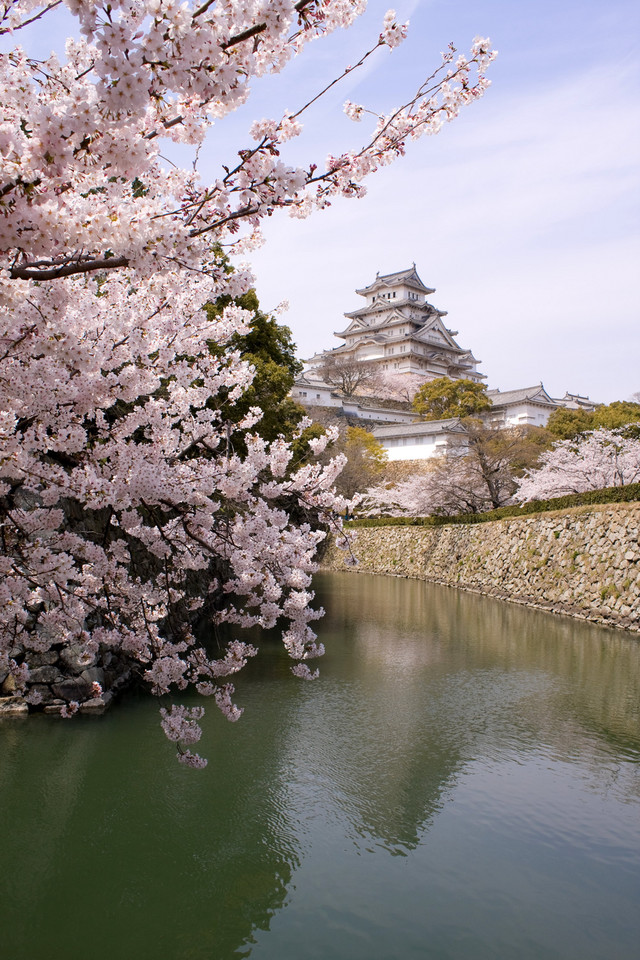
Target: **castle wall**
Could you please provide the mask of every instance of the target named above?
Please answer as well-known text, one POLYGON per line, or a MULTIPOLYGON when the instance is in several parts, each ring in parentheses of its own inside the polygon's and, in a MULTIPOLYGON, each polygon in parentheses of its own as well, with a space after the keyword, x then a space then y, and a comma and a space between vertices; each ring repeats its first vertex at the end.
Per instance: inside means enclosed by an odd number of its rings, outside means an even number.
POLYGON ((323 566, 336 570, 345 569, 423 579, 562 614, 623 628, 640 633, 640 503, 580 507, 533 516, 505 519, 482 524, 432 527, 390 526, 352 529, 353 551, 360 564, 355 568, 345 566, 346 554, 331 542, 323 559, 323 566))

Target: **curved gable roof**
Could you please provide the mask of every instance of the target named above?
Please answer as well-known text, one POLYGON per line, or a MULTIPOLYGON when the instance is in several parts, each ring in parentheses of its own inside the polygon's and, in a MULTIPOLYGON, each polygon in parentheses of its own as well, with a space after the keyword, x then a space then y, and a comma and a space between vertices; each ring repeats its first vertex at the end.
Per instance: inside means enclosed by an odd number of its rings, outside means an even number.
POLYGON ((360 295, 365 296, 369 296, 382 289, 402 285, 408 285, 421 292, 427 294, 435 293, 435 288, 430 288, 425 285, 419 277, 414 263, 409 269, 385 275, 376 274, 376 279, 366 287, 355 290, 360 295))

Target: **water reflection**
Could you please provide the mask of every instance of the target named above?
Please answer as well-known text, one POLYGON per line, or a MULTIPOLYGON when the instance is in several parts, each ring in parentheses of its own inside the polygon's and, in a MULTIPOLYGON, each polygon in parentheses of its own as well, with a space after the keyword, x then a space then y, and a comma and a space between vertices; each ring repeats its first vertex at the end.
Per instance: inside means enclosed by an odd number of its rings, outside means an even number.
POLYGON ((453 789, 458 772, 471 760, 542 751, 553 757, 639 756, 640 651, 637 642, 618 633, 431 585, 389 578, 346 575, 317 580, 318 597, 329 610, 321 632, 331 649, 330 659, 322 664, 323 682, 307 694, 300 719, 298 758, 306 751, 318 777, 333 786, 334 795, 358 836, 381 838, 390 849, 414 846, 453 789))
MULTIPOLYGON (((111 958, 115 956, 200 958, 210 960, 247 955, 255 929, 268 929, 272 915, 282 908, 297 860, 296 844, 283 812, 288 787, 278 774, 278 723, 267 721, 265 730, 239 733, 212 715, 207 732, 214 763, 198 778, 177 767, 158 734, 157 704, 134 697, 106 718, 70 724, 46 719, 2 728, 2 768, 0 772, 0 806, 12 827, 3 841, 3 876, 0 882, 3 954, 17 958, 56 956, 111 958)), ((286 724, 286 711, 279 710, 279 720, 286 724)))
MULTIPOLYGON (((338 584, 318 578, 319 597, 330 607, 325 627, 330 634, 332 624, 346 623, 346 632, 353 638, 355 659, 361 663, 387 664, 407 681, 429 682, 441 672, 449 676, 463 669, 471 673, 498 671, 501 676, 520 672, 545 678, 549 693, 555 694, 555 708, 579 721, 580 726, 606 740, 611 739, 616 750, 625 742, 636 758, 640 725, 640 643, 634 635, 505 603, 435 585, 384 577, 362 577, 345 574, 338 584)), ((532 694, 539 695, 534 683, 532 694)))
POLYGON ((53 718, 0 725, 0 807, 6 820, 0 900, 3 952, 14 958, 73 956, 225 960, 232 957, 361 960, 454 958, 633 957, 640 929, 633 905, 640 896, 640 643, 614 631, 414 581, 341 574, 317 577, 318 600, 328 609, 320 631, 328 649, 317 683, 297 682, 275 643, 268 643, 238 685, 238 699, 247 709, 241 723, 231 726, 210 709, 204 730, 209 767, 201 774, 178 767, 158 731, 157 703, 133 695, 108 716, 64 722, 53 718))

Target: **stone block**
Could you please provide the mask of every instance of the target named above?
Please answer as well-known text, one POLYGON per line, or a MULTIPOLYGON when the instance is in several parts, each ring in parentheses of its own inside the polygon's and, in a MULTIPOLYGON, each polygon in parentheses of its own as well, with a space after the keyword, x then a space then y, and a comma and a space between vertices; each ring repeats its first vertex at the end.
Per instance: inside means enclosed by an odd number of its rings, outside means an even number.
POLYGON ((38 702, 45 705, 53 701, 54 697, 50 687, 46 684, 34 684, 29 688, 34 692, 40 694, 41 700, 38 702))
POLYGON ((0 688, 0 695, 7 697, 12 696, 17 688, 17 684, 14 676, 9 672, 5 677, 0 688))
POLYGON ((52 715, 59 714, 64 704, 63 700, 56 699, 51 703, 45 706, 43 712, 48 715, 52 715))
POLYGON ((92 691, 92 682, 78 677, 70 677, 58 683, 52 684, 52 690, 55 697, 67 702, 71 701, 75 701, 79 702, 87 699, 90 695, 92 691))
POLYGON ((91 684, 97 682, 104 686, 105 672, 101 667, 94 666, 83 671, 80 675, 80 679, 86 681, 91 684))
POLYGON ((16 696, 0 697, 0 718, 11 718, 24 717, 28 716, 29 710, 28 706, 22 697, 16 696))
POLYGON ((80 674, 85 670, 96 665, 97 661, 97 654, 88 654, 84 647, 79 644, 72 644, 61 651, 60 659, 64 669, 68 672, 75 674, 80 674))
POLYGON ((36 652, 26 651, 26 659, 31 669, 47 665, 56 664, 60 657, 60 650, 51 650, 43 652, 36 652))
POLYGON ((107 708, 107 702, 101 697, 95 697, 82 703, 80 706, 79 710, 81 714, 102 714, 107 708))
POLYGON ((54 665, 44 665, 30 670, 30 678, 32 683, 42 683, 46 684, 62 682, 65 678, 63 673, 54 665))

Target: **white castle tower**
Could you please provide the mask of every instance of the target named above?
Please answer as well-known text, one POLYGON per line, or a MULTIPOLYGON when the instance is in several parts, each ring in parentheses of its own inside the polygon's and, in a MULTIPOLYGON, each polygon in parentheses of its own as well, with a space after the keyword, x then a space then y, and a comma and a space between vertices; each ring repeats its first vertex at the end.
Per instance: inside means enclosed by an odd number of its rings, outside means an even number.
POLYGON ((373 284, 355 291, 367 301, 362 307, 345 315, 349 323, 344 330, 334 333, 346 343, 332 350, 322 351, 308 360, 308 376, 321 376, 322 369, 329 363, 355 360, 375 365, 384 374, 415 374, 427 380, 445 376, 454 379, 467 378, 477 382, 484 380, 485 376, 477 371, 478 362, 471 351, 461 348, 454 338, 458 332, 446 328, 442 319, 447 313, 436 308, 427 301, 427 296, 436 292, 424 284, 419 277, 414 263, 410 269, 386 275, 377 274, 373 284))

